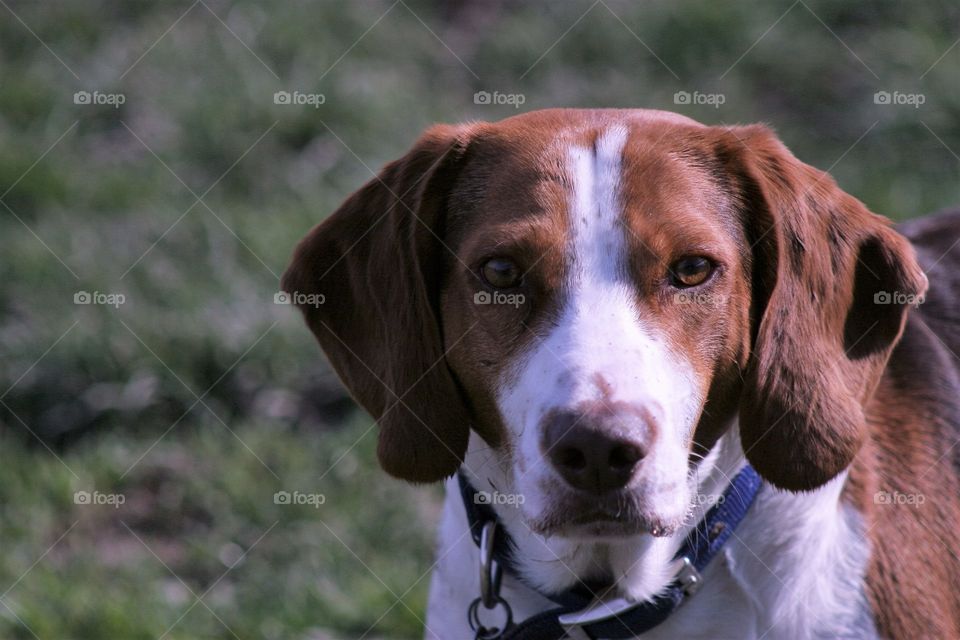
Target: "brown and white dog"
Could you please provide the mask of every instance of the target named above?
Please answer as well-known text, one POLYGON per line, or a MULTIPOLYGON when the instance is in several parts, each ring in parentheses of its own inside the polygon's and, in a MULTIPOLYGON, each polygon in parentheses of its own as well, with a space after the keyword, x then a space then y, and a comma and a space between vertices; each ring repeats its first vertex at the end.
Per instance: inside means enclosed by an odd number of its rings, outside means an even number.
MULTIPOLYGON (((502 592, 519 620, 549 608, 543 595, 583 583, 604 584, 629 599, 650 599, 669 583, 672 555, 706 509, 701 496, 718 495, 748 461, 766 481, 748 515, 704 574, 701 590, 645 638, 960 638, 960 376, 960 268, 951 248, 960 235, 960 213, 941 214, 894 229, 821 172, 801 162, 764 126, 710 127, 668 112, 637 110, 545 110, 490 123, 432 127, 402 159, 389 164, 301 242, 281 286, 293 294, 324 294, 324 305, 302 305, 307 322, 354 398, 380 422, 378 457, 387 473, 417 483, 437 482, 461 471, 478 490, 506 497, 491 504, 514 541, 520 580, 506 575, 502 592)), ((477 555, 455 479, 449 480, 427 616, 427 637, 469 638, 465 608, 478 595, 477 555)))

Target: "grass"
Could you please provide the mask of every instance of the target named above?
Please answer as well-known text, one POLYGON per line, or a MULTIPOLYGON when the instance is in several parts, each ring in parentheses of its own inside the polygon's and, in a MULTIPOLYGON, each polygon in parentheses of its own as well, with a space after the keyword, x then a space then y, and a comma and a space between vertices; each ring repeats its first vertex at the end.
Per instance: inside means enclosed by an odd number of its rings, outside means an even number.
POLYGON ((111 436, 86 439, 59 459, 49 452, 25 451, 17 440, 3 442, 5 463, 0 472, 0 538, 6 542, 0 564, 0 583, 11 586, 0 612, 0 638, 158 638, 166 629, 168 638, 398 638, 419 636, 429 577, 423 574, 432 562, 432 529, 437 517, 436 490, 418 489, 382 479, 374 464, 373 439, 359 437, 372 427, 368 419, 358 418, 322 437, 292 431, 282 423, 238 426, 235 437, 214 420, 181 429, 153 446, 156 437, 111 436), (277 492, 324 495, 322 504, 277 504, 273 495, 277 492), (76 503, 77 491, 122 504, 76 503))
POLYGON ((439 493, 389 481, 375 467, 369 419, 359 417, 292 309, 272 302, 294 243, 384 163, 400 155, 430 122, 507 118, 516 108, 474 103, 477 91, 524 95, 523 111, 547 107, 650 107, 678 111, 709 124, 767 121, 802 159, 834 174, 842 186, 882 214, 902 220, 960 202, 960 95, 956 91, 958 6, 948 2, 855 4, 825 0, 738 3, 605 0, 551 3, 447 2, 425 0, 298 3, 255 0, 91 0, 80 4, 6 1, 0 13, 0 434, 0 638, 156 638, 172 625, 168 638, 233 638, 221 620, 243 638, 346 638, 419 636, 439 493), (324 493, 327 502, 318 508, 274 505, 276 490, 324 493), (924 94, 922 107, 875 104, 877 90, 924 94), (323 93, 320 107, 274 104, 275 91, 323 93), (124 495, 120 508, 75 504, 76 490, 124 495), (722 93, 722 106, 676 104, 674 95, 680 92, 722 93), (73 304, 78 292, 124 295, 119 307, 73 304), (74 103, 77 91, 124 95, 121 106, 74 103))

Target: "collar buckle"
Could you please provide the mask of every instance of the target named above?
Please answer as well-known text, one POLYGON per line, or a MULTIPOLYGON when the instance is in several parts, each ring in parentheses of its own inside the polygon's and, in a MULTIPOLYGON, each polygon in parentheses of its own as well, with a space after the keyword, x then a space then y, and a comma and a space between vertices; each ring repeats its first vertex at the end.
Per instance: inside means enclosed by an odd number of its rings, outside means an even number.
POLYGON ((693 564, 689 557, 684 556, 676 560, 675 565, 676 569, 675 576, 675 580, 679 585, 681 589, 686 596, 691 596, 697 592, 702 585, 703 579, 700 573, 693 564))

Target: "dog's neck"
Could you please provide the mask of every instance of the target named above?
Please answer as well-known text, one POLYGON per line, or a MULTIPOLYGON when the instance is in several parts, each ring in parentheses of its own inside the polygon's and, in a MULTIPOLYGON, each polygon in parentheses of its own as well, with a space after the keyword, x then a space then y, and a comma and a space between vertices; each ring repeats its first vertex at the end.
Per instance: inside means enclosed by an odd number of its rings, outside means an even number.
MULTIPOLYGON (((716 444, 708 455, 691 468, 688 478, 693 499, 683 526, 670 536, 660 537, 644 534, 615 540, 591 541, 542 536, 532 531, 522 518, 520 499, 492 504, 501 523, 508 531, 516 546, 515 565, 524 582, 542 592, 557 593, 572 587, 581 582, 611 584, 619 595, 639 600, 650 599, 670 583, 673 577, 672 560, 683 542, 721 495, 745 463, 736 428, 731 428, 716 444)), ((509 496, 515 495, 513 473, 501 455, 474 434, 471 439, 463 469, 472 485, 480 491, 509 496)))

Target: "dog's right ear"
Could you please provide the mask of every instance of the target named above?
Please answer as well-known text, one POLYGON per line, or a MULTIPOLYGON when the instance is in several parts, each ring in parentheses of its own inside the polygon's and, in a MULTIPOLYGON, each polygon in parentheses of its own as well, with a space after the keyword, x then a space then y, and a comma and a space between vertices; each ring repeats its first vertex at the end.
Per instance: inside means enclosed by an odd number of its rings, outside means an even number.
POLYGON ((387 165, 380 174, 347 199, 328 219, 314 228, 299 244, 280 285, 303 312, 308 325, 355 400, 379 421, 378 457, 383 468, 392 475, 413 482, 434 482, 455 473, 464 459, 469 433, 468 412, 445 359, 437 302, 445 246, 442 238, 447 196, 465 158, 476 125, 440 126, 428 129, 404 157, 387 165))

